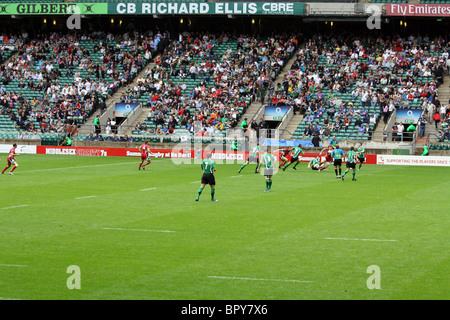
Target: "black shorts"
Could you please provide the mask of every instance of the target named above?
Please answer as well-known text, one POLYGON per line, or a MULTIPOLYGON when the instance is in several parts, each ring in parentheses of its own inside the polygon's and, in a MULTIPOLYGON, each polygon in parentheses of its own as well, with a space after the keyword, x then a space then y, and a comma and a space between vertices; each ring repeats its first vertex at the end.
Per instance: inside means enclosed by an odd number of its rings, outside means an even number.
POLYGON ((294 162, 298 161, 298 157, 292 157, 290 161, 290 163, 294 163, 294 162))
POLYGON ((314 170, 319 170, 320 166, 319 165, 315 165, 311 167, 313 171, 314 170))
POLYGON ((334 159, 333 164, 336 166, 340 166, 342 163, 342 159, 334 159))
POLYGON ((201 184, 204 184, 215 185, 215 178, 213 174, 211 173, 204 173, 201 180, 201 184))
POLYGON ((358 160, 361 164, 365 162, 365 157, 362 158, 358 157, 358 160))
POLYGON ((249 156, 246 161, 248 161, 250 163, 254 162, 258 163, 259 161, 259 159, 255 156, 249 156))
POLYGON ((351 169, 355 169, 356 165, 356 163, 352 162, 347 162, 346 165, 347 168, 351 169))
POLYGON ((274 168, 265 168, 264 171, 264 176, 272 176, 274 172, 274 168))

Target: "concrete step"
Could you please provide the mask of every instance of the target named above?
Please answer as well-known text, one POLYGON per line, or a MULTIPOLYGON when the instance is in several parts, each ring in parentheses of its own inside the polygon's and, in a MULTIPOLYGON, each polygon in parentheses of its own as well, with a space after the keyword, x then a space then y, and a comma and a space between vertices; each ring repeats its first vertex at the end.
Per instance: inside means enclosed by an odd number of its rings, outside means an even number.
POLYGON ((143 108, 142 114, 134 121, 131 127, 126 130, 124 134, 131 135, 133 130, 134 130, 134 128, 139 122, 143 123, 142 122, 147 119, 147 114, 149 109, 147 108, 143 108))
MULTIPOLYGON (((251 104, 246 111, 240 118, 238 124, 239 128, 241 124, 247 117, 247 123, 249 126, 251 122, 255 117, 262 105, 260 101, 257 100, 251 103, 251 104)), ((259 123, 259 119, 255 119, 258 123, 259 123)))
MULTIPOLYGON (((127 85, 119 88, 112 96, 107 99, 106 104, 109 110, 109 108, 114 108, 114 101, 120 101, 121 96, 125 93, 128 88, 132 88, 134 86, 136 79, 140 78, 145 76, 145 71, 150 68, 154 67, 154 63, 150 63, 135 77, 134 81, 127 85)), ((80 127, 78 131, 78 134, 88 134, 92 132, 93 132, 93 121, 98 113, 100 112, 97 112, 85 121, 87 122, 81 126, 80 127)))
POLYGON ((285 138, 289 138, 290 139, 301 122, 303 118, 303 115, 295 114, 297 115, 293 115, 289 122, 289 123, 286 128, 286 130, 290 133, 289 137, 285 136, 285 138))

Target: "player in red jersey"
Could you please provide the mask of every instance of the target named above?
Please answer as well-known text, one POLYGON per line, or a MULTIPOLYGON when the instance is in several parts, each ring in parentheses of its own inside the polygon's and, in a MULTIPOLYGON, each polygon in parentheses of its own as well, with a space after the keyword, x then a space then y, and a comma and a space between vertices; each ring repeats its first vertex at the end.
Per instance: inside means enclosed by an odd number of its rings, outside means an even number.
POLYGON ((141 161, 139 165, 139 170, 141 170, 141 166, 144 171, 146 166, 151 163, 150 156, 153 155, 150 150, 150 148, 148 144, 150 142, 147 140, 145 140, 143 146, 142 144, 139 148, 139 150, 141 154, 141 161))
POLYGON ((1 173, 4 174, 5 171, 13 165, 13 167, 9 173, 11 175, 13 175, 13 171, 18 167, 18 163, 16 162, 15 157, 19 155, 19 154, 16 153, 17 143, 13 144, 13 148, 10 149, 9 154, 7 158, 7 164, 8 164, 3 170, 1 173))
POLYGON ((321 168, 317 171, 321 172, 320 171, 325 169, 329 166, 332 161, 331 153, 333 152, 334 148, 331 144, 327 148, 323 148, 319 154, 319 155, 322 161, 323 154, 325 159, 325 160, 320 162, 321 168))
POLYGON ((287 148, 278 149, 273 152, 281 152, 279 156, 280 157, 280 161, 279 168, 283 167, 289 160, 289 155, 292 150, 292 147, 285 147, 287 148))

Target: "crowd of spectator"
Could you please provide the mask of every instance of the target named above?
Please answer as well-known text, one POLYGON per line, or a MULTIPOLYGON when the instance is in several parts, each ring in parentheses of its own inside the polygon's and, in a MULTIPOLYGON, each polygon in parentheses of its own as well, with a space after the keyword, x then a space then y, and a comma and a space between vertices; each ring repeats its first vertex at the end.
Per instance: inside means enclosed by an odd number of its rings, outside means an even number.
MULTIPOLYGON (((443 37, 384 35, 314 35, 299 49, 301 37, 297 34, 272 34, 268 36, 250 35, 212 34, 207 32, 183 33, 170 40, 170 34, 158 32, 113 34, 106 32, 92 33, 40 34, 33 38, 8 35, 9 46, 18 52, 17 57, 0 66, 0 114, 9 115, 17 130, 25 132, 67 132, 68 128, 77 127, 96 111, 106 109, 105 100, 117 91, 118 87, 135 82, 121 97, 122 103, 145 98, 147 118, 135 126, 134 130, 141 133, 168 135, 176 133, 176 127, 182 127, 192 134, 211 136, 237 126, 242 110, 257 99, 270 105, 292 105, 295 113, 303 114, 306 127, 303 133, 305 137, 327 137, 355 126, 360 134, 367 133, 381 120, 386 124, 395 108, 407 108, 418 101, 431 118, 438 111, 442 137, 446 128, 441 126, 448 121, 447 113, 442 114, 438 93, 449 57, 449 42, 443 37), (280 81, 276 80, 287 60, 296 55, 291 68, 280 81), (143 76, 136 76, 156 56, 155 67, 147 69, 143 76), (19 80, 16 91, 6 90, 13 80, 19 80), (35 93, 31 98, 22 94, 23 90, 35 93), (86 42, 96 43, 91 50, 84 46, 86 42), (193 89, 185 83, 195 81, 193 89), (61 79, 71 79, 70 83, 62 83, 61 79), (219 51, 225 45, 228 49, 219 51)), ((115 119, 109 119, 105 127, 108 137, 118 134, 115 119)), ((101 135, 97 134, 88 139, 101 139, 101 135)))
POLYGON ((62 33, 40 34, 33 38, 18 36, 8 36, 9 43, 16 48, 17 56, 0 66, 0 114, 9 115, 17 130, 29 132, 37 130, 43 133, 58 132, 68 126, 78 126, 97 110, 102 111, 106 109, 105 100, 116 92, 119 87, 130 83, 152 58, 168 44, 170 34, 158 32, 148 32, 144 33, 128 32, 117 34, 105 32, 94 32, 89 34, 77 33, 62 33), (18 82, 17 87, 12 88, 7 85, 18 82), (29 94, 23 95, 23 91, 29 94))
POLYGON ((418 101, 423 109, 428 110, 430 104, 438 104, 438 87, 442 82, 450 50, 448 40, 443 37, 432 38, 427 36, 413 35, 405 37, 394 35, 375 36, 371 35, 356 36, 343 33, 338 35, 317 35, 308 40, 305 46, 298 51, 296 59, 289 71, 279 83, 270 85, 268 95, 270 105, 293 105, 294 113, 304 114, 304 119, 310 126, 311 134, 328 135, 338 131, 347 129, 349 123, 357 124, 358 132, 371 123, 376 123, 380 118, 386 124, 393 111, 397 108, 409 108, 413 102, 418 101), (370 107, 374 111, 368 113, 363 110, 370 107), (345 100, 342 96, 350 97, 345 100))
POLYGON ((247 35, 233 36, 227 33, 217 34, 204 33, 180 34, 163 53, 154 68, 148 70, 145 76, 136 80, 136 85, 122 97, 123 103, 143 96, 147 97, 148 116, 147 121, 157 127, 147 129, 141 124, 135 130, 161 134, 170 134, 175 132, 175 126, 183 126, 191 133, 198 132, 211 135, 236 126, 239 120, 239 108, 245 108, 257 98, 261 89, 265 87, 269 81, 275 79, 287 61, 297 49, 299 40, 296 35, 278 34, 265 38, 247 35), (197 80, 196 85, 192 90, 188 90, 185 79, 197 80), (218 52, 217 46, 230 43, 226 50, 218 52), (196 128, 193 123, 202 123, 196 128))
POLYGON ((90 134, 84 138, 84 141, 101 141, 122 142, 133 142, 136 140, 130 135, 131 136, 125 135, 118 135, 115 133, 108 135, 96 134, 92 133, 90 134))

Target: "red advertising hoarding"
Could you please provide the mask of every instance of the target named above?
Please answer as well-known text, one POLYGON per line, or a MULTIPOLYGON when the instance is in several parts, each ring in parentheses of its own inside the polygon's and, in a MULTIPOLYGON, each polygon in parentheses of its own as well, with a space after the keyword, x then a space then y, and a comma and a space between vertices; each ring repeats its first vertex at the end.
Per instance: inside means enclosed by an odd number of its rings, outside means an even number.
POLYGON ((450 4, 386 4, 386 16, 406 16, 429 17, 450 17, 450 4))
MULTIPOLYGON (((59 155, 97 156, 108 156, 131 157, 141 157, 138 148, 112 148, 90 147, 76 147, 54 146, 37 146, 36 154, 59 155)), ((190 159, 200 155, 195 155, 193 150, 186 150, 156 149, 151 148, 151 152, 158 158, 163 158, 190 159)), ((239 151, 212 151, 212 158, 217 161, 222 160, 229 160, 246 161, 249 152, 239 151)), ((301 162, 308 162, 313 158, 319 154, 317 153, 305 153, 302 158, 301 162)), ((366 164, 377 164, 377 156, 366 154, 366 164)), ((202 158, 206 158, 207 150, 203 150, 202 158)), ((276 152, 277 159, 279 154, 276 152)))
MULTIPOLYGON (((140 153, 138 148, 112 148, 90 147, 76 147, 54 146, 37 146, 37 154, 60 155, 68 155, 91 156, 110 156, 133 157, 140 157, 140 153)), ((192 158, 192 152, 190 151, 163 149, 151 149, 155 156, 159 158, 192 158)))

